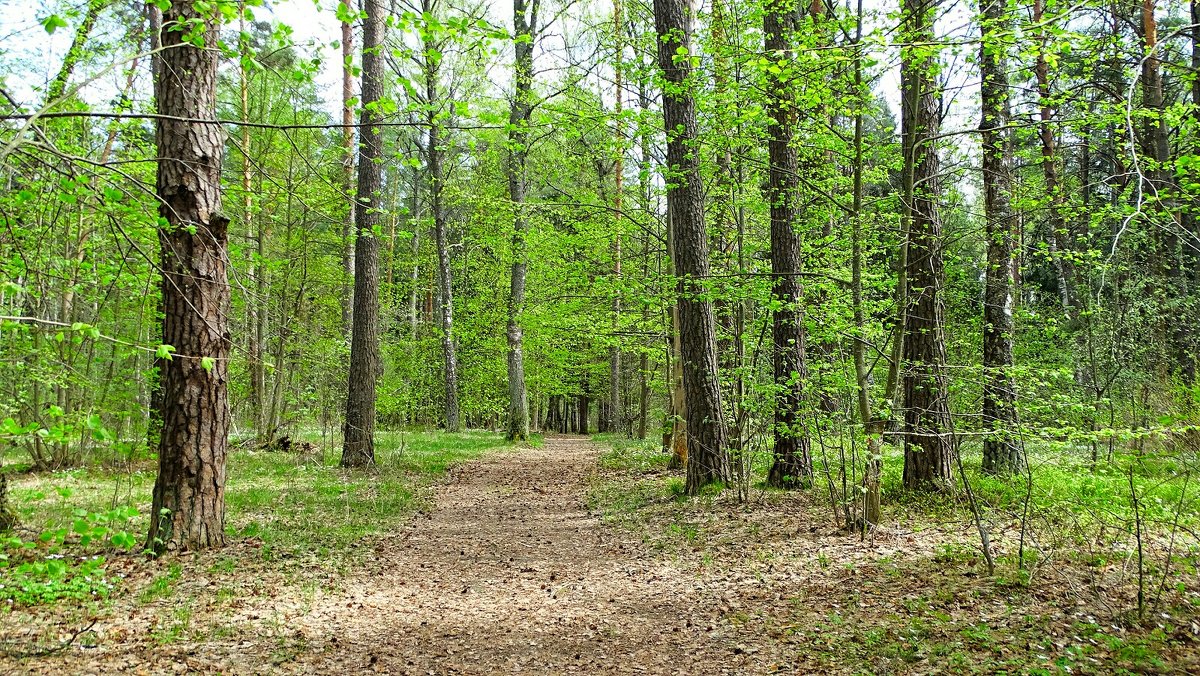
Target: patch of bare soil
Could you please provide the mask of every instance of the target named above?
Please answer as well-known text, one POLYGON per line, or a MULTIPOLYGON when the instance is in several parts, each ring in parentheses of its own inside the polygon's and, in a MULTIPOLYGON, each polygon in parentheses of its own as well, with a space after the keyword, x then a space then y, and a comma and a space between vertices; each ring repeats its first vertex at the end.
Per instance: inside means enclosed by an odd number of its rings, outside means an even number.
POLYGON ((279 595, 225 600, 194 612, 181 636, 170 636, 169 621, 109 617, 94 626, 94 648, 77 643, 51 655, 0 662, 0 671, 23 673, 268 673, 353 673, 368 672, 426 674, 550 673, 744 673, 766 670, 769 662, 759 649, 748 652, 723 614, 728 608, 720 592, 705 585, 698 577, 651 553, 633 533, 604 525, 584 504, 585 489, 599 450, 583 437, 549 437, 542 448, 498 454, 455 468, 450 482, 438 489, 434 509, 376 544, 368 565, 335 590, 282 591, 279 595))

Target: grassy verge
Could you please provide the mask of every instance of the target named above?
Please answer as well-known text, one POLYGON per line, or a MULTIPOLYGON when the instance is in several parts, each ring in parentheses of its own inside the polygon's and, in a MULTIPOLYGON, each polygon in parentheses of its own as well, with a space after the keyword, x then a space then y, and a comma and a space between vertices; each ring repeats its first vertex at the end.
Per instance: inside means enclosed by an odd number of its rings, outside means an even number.
MULTIPOLYGON (((389 532, 415 512, 429 507, 430 486, 454 464, 505 448, 501 435, 478 432, 455 434, 410 432, 381 432, 377 439, 377 467, 362 472, 339 469, 337 448, 307 456, 234 447, 227 469, 227 531, 233 543, 252 543, 257 562, 279 567, 304 566, 345 569, 371 550, 363 545, 374 536, 389 532)), ((20 518, 20 528, 0 541, 0 609, 36 605, 58 601, 81 602, 103 598, 122 586, 105 563, 136 565, 146 530, 156 467, 148 459, 118 472, 96 466, 51 473, 10 473, 10 498, 20 518)), ((244 553, 222 555, 209 562, 215 573, 233 573, 247 563, 236 558, 244 553)), ((158 576, 141 593, 148 600, 163 596, 170 588, 158 576)))
POLYGON ((1195 619, 1200 603, 1200 548, 1194 534, 1198 518, 1189 457, 1123 454, 1093 466, 1084 449, 1030 445, 1031 476, 993 477, 979 473, 979 444, 963 445, 963 463, 990 532, 998 564, 996 576, 988 576, 961 483, 953 494, 911 494, 902 489, 902 454, 895 448, 884 449, 885 528, 862 540, 837 529, 833 504, 840 500, 839 448, 814 449, 815 487, 795 492, 770 491, 761 486, 770 455, 762 451, 752 458, 746 501, 737 501, 735 490, 693 499, 682 497, 683 473, 666 470, 667 457, 655 443, 600 437, 610 446, 588 491, 589 506, 611 524, 637 534, 650 549, 703 578, 759 578, 774 603, 746 604, 725 613, 725 621, 742 635, 758 636, 795 650, 795 668, 802 673, 1200 673, 1200 626, 1195 619), (1137 615, 1138 550, 1132 497, 1137 492, 1145 551, 1146 613, 1137 615), (1024 567, 1019 571, 1015 551, 1027 494, 1030 514, 1024 567))

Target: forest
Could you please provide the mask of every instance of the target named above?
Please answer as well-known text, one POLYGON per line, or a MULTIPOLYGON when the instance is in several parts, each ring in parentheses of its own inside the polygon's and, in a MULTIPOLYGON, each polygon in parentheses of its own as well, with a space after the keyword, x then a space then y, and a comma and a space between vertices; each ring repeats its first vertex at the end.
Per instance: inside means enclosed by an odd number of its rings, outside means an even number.
POLYGON ((0 0, 0 673, 1200 673, 1200 41, 1200 3, 1175 0, 503 0, 0 0))

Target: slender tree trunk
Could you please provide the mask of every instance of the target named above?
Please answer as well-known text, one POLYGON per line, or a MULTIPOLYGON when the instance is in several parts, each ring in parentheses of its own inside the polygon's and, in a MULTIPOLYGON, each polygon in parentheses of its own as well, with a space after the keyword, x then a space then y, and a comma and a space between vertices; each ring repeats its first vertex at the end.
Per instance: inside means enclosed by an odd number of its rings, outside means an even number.
POLYGON ((347 467, 360 467, 375 464, 374 434, 376 419, 376 381, 381 372, 379 302, 379 227, 382 222, 383 195, 382 190, 382 172, 383 140, 375 105, 383 95, 384 58, 380 51, 385 39, 386 6, 379 0, 364 0, 366 13, 363 23, 363 56, 358 179, 354 218, 358 229, 354 242, 354 285, 349 378, 341 465, 347 467))
POLYGON ((214 20, 199 14, 191 3, 175 1, 164 11, 163 50, 157 54, 160 75, 155 82, 156 109, 162 117, 155 122, 158 157, 156 188, 160 203, 159 216, 166 221, 159 232, 162 255, 162 342, 175 348, 175 356, 164 364, 162 383, 162 424, 159 447, 159 469, 153 492, 153 507, 147 547, 155 552, 204 549, 225 544, 225 473, 230 416, 227 392, 230 291, 227 278, 227 218, 221 212, 220 174, 225 136, 220 126, 193 120, 215 120, 219 51, 182 41, 186 32, 172 28, 200 20, 206 44, 216 44, 218 28, 214 20))
MULTIPOLYGON (((444 154, 439 92, 440 61, 432 55, 440 52, 436 36, 431 32, 425 32, 424 65, 427 137, 426 156, 430 188, 430 206, 434 223, 434 241, 438 262, 438 288, 441 297, 439 318, 443 359, 443 378, 445 393, 445 419, 447 432, 461 431, 460 408, 458 397, 458 368, 453 329, 453 300, 452 267, 443 201, 444 180, 443 171, 444 154)), ((432 17, 435 10, 433 0, 422 0, 422 12, 427 17, 432 17)))
POLYGON ((89 36, 95 25, 101 11, 109 4, 109 0, 89 0, 82 20, 76 31, 58 72, 48 87, 45 98, 46 104, 53 104, 63 97, 75 68, 84 56, 84 50, 89 36))
MULTIPOLYGON (((854 123, 853 209, 851 216, 852 238, 852 306, 856 334, 852 348, 856 379, 857 406, 867 448, 863 474, 862 517, 865 526, 882 523, 881 497, 882 454, 881 439, 887 419, 875 415, 870 400, 870 375, 866 358, 866 314, 864 306, 862 265, 864 256, 862 226, 864 157, 863 152, 864 128, 864 114, 870 91, 864 87, 863 70, 863 55, 861 48, 856 50, 854 70, 855 88, 858 103, 854 123)), ((857 0, 855 47, 861 47, 863 27, 863 0, 857 0)))
POLYGON ((693 18, 688 0, 654 0, 655 25, 659 40, 658 51, 659 65, 665 75, 663 104, 667 142, 667 196, 671 207, 677 264, 682 292, 679 304, 681 349, 683 360, 683 379, 688 411, 687 425, 688 451, 686 494, 695 496, 704 486, 718 482, 727 483, 731 476, 717 368, 713 304, 703 298, 703 285, 709 274, 708 244, 704 215, 695 103, 691 90, 690 44, 693 18))
MULTIPOLYGON (((449 248, 446 219, 442 202, 443 177, 442 172, 443 150, 439 147, 442 142, 440 124, 431 112, 429 119, 429 132, 427 153, 431 187, 431 204, 434 221, 434 236, 438 262, 438 282, 440 294, 440 324, 443 359, 443 378, 445 390, 445 415, 447 432, 458 432, 461 428, 458 394, 458 369, 453 330, 453 308, 452 265, 449 248)), ((429 90, 434 91, 435 86, 431 85, 429 90)))
POLYGON ((937 55, 928 51, 934 42, 933 19, 937 4, 916 0, 904 0, 902 7, 903 35, 909 46, 902 49, 903 110, 902 126, 911 143, 909 160, 913 186, 906 280, 907 311, 903 349, 904 365, 901 380, 904 414, 903 432, 905 445, 904 487, 912 489, 949 487, 955 450, 952 436, 947 384, 944 372, 945 352, 943 287, 945 280, 942 233, 938 203, 940 196, 940 165, 935 140, 939 134, 941 109, 935 74, 937 55))
POLYGON ((981 122, 983 178, 987 245, 983 318, 983 367, 984 373, 982 416, 984 435, 982 470, 990 473, 1009 474, 1019 472, 1023 457, 1014 432, 1017 424, 1016 401, 1012 376, 1014 330, 1013 311, 1015 282, 1017 218, 1011 203, 1013 184, 1011 132, 1007 129, 1010 121, 1007 42, 1011 38, 1012 20, 1005 0, 984 0, 980 17, 981 33, 980 53, 982 118, 981 122))
POLYGON ((514 0, 514 94, 510 111, 508 164, 506 168, 509 193, 514 212, 512 243, 513 252, 507 326, 507 359, 509 394, 509 409, 507 439, 511 441, 526 441, 529 437, 529 408, 525 377, 521 317, 524 307, 527 267, 526 241, 528 225, 524 208, 528 183, 527 165, 530 121, 533 108, 532 80, 533 74, 533 54, 538 16, 539 0, 532 0, 527 7, 526 0, 514 0))
POLYGON ((413 176, 410 199, 410 214, 413 228, 410 249, 412 260, 412 267, 410 275, 409 309, 410 338, 416 340, 420 318, 420 308, 418 299, 420 279, 420 242, 421 222, 420 201, 419 197, 420 185, 419 177, 415 171, 413 176))
POLYGON ((1055 139, 1052 124, 1054 111, 1051 102, 1049 74, 1049 64, 1045 54, 1049 46, 1049 33, 1045 25, 1044 10, 1044 0, 1033 0, 1032 21, 1038 27, 1037 34, 1039 44, 1034 68, 1039 100, 1039 137, 1041 145, 1041 162, 1045 192, 1049 200, 1049 233, 1048 240, 1051 251, 1051 260, 1056 275, 1063 312, 1070 321, 1077 317, 1073 265, 1069 255, 1071 250, 1066 223, 1063 213, 1063 200, 1058 173, 1055 139))
MULTIPOLYGON (((768 153, 770 162, 767 197, 770 206, 773 320, 772 331, 772 356, 775 395, 773 460, 768 476, 768 485, 780 488, 790 488, 807 483, 812 472, 809 441, 801 415, 804 382, 807 378, 801 283, 799 277, 802 256, 797 232, 799 171, 797 151, 793 135, 798 119, 792 80, 795 76, 786 65, 779 75, 768 76, 768 153)), ((793 53, 793 38, 800 17, 794 0, 768 0, 764 9, 763 24, 765 52, 773 62, 790 61, 793 53)))
MULTIPOLYGON (((252 419, 260 441, 267 442, 272 440, 260 438, 266 431, 264 417, 265 377, 263 341, 265 337, 267 305, 265 271, 265 239, 260 231, 256 231, 253 203, 251 157, 252 145, 251 128, 243 124, 241 131, 242 170, 241 176, 243 222, 246 230, 249 276, 255 290, 254 297, 246 300, 247 314, 246 318, 250 385, 250 404, 252 419), (255 247, 251 252, 249 244, 254 243, 255 247)), ((249 96, 249 73, 244 60, 239 60, 239 76, 240 114, 243 122, 250 121, 249 96)), ((243 15, 240 19, 240 33, 245 34, 244 5, 243 15)), ((244 43, 242 49, 248 51, 251 45, 244 43)))
MULTIPOLYGON (((342 140, 343 148, 342 171, 342 194, 349 201, 354 193, 354 113, 352 101, 354 96, 353 48, 353 26, 351 22, 342 22, 341 27, 341 41, 343 65, 342 72, 342 140)), ((351 332, 354 302, 353 295, 355 265, 355 213, 358 208, 356 199, 347 208, 342 225, 342 252, 341 265, 343 270, 341 299, 342 305, 342 327, 347 336, 351 332)), ((355 12, 357 3, 353 0, 344 0, 350 14, 355 12)))
POLYGON ((617 153, 613 167, 614 193, 615 232, 612 244, 613 264, 613 275, 617 288, 613 296, 611 326, 613 333, 609 354, 609 388, 607 410, 608 431, 625 430, 625 422, 621 412, 621 348, 618 333, 620 325, 621 303, 620 285, 622 272, 622 230, 624 223, 622 208, 624 160, 623 103, 623 33, 621 0, 614 0, 613 11, 614 38, 616 42, 616 53, 614 61, 615 119, 617 153))

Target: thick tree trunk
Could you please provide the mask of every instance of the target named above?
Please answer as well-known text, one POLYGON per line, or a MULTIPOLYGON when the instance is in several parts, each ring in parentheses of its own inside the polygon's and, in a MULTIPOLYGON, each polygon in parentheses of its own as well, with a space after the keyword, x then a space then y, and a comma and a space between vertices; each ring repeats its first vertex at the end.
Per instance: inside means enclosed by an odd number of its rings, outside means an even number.
POLYGON ((174 357, 163 364, 159 469, 153 492, 153 507, 147 547, 157 553, 218 547, 225 542, 225 474, 230 416, 227 393, 230 292, 227 276, 227 219, 221 212, 220 174, 225 134, 219 125, 196 120, 215 120, 219 52, 182 41, 186 33, 174 27, 201 20, 206 44, 216 44, 218 30, 215 22, 198 14, 192 4, 176 1, 164 12, 163 49, 156 57, 161 60, 155 91, 156 108, 162 117, 155 122, 158 157, 156 187, 164 226, 158 231, 162 252, 162 342, 174 347, 174 357))
MULTIPOLYGON (((812 472, 809 441, 801 416, 804 382, 808 376, 805 355, 805 333, 799 274, 801 266, 800 240, 796 231, 798 212, 798 156, 793 136, 798 116, 792 85, 793 74, 785 67, 779 75, 768 77, 768 151, 770 163, 767 197, 770 206, 773 320, 772 331, 772 356, 775 399, 773 461, 768 474, 768 484, 778 488, 790 488, 807 483, 812 472)), ((773 62, 791 60, 793 47, 792 39, 800 16, 794 0, 769 0, 764 8, 763 21, 766 54, 773 62)))
POLYGON ((938 58, 925 45, 934 44, 933 13, 937 5, 919 0, 904 0, 902 7, 905 43, 921 45, 902 49, 903 110, 902 127, 912 144, 906 161, 911 162, 912 196, 906 275, 908 311, 906 315, 901 385, 904 414, 903 434, 905 447, 904 486, 910 489, 938 489, 950 486, 955 448, 951 427, 948 393, 944 371, 945 353, 943 288, 945 281, 942 233, 938 204, 940 196, 940 168, 936 142, 940 127, 941 110, 934 67, 938 58))
POLYGON ((982 467, 987 472, 1000 474, 1015 473, 1022 467, 1022 455, 1016 435, 1017 418, 1014 385, 1012 377, 1014 330, 1013 312, 1016 265, 1017 218, 1011 203, 1013 184, 1011 132, 1007 129, 1010 119, 1007 42, 1013 24, 1005 0, 984 0, 980 20, 982 37, 980 50, 982 118, 981 122, 983 178, 987 245, 983 318, 983 427, 985 432, 982 467))
POLYGON ((695 103, 691 90, 690 39, 693 18, 688 0, 654 0, 655 25, 659 40, 658 51, 659 65, 665 76, 663 103, 667 144, 667 184, 681 292, 679 304, 681 349, 683 360, 683 379, 688 411, 687 425, 688 451, 686 494, 695 495, 707 484, 730 481, 730 468, 717 368, 714 313, 711 302, 703 299, 703 285, 709 274, 708 244, 704 216, 695 103))
POLYGON ((376 383, 382 369, 380 351, 379 268, 379 239, 376 230, 382 222, 382 170, 383 140, 374 106, 383 95, 383 76, 384 60, 379 48, 384 42, 386 9, 381 0, 365 0, 366 15, 363 22, 362 106, 360 116, 360 144, 358 162, 358 181, 354 217, 358 231, 354 240, 354 284, 349 379, 341 465, 348 467, 370 466, 375 463, 374 436, 376 417, 376 383))
MULTIPOLYGON (((344 21, 341 25, 341 41, 343 65, 342 72, 342 138, 343 148, 342 171, 342 191, 345 198, 350 201, 353 193, 354 155, 353 100, 354 92, 353 53, 353 24, 344 21)), ((352 295, 355 270, 355 212, 358 208, 356 199, 347 208, 342 225, 341 264, 343 273, 341 298, 342 308, 342 330, 348 335, 351 331, 354 300, 352 295)), ((354 13, 357 3, 353 0, 345 0, 348 11, 354 13)))
POLYGON ((514 0, 514 94, 510 112, 508 163, 506 169, 509 194, 514 210, 514 223, 512 239, 513 259, 511 274, 507 330, 507 360, 509 395, 509 412, 506 438, 511 441, 526 441, 529 437, 529 408, 525 377, 521 317, 524 307, 527 267, 526 239, 528 224, 524 210, 528 184, 527 165, 530 120, 533 108, 532 93, 534 34, 537 28, 539 0, 533 0, 527 8, 526 0, 514 0))

